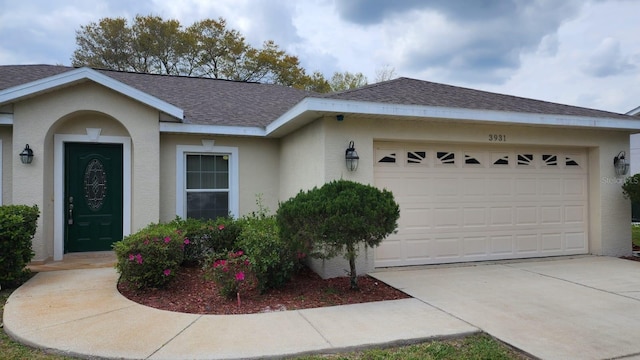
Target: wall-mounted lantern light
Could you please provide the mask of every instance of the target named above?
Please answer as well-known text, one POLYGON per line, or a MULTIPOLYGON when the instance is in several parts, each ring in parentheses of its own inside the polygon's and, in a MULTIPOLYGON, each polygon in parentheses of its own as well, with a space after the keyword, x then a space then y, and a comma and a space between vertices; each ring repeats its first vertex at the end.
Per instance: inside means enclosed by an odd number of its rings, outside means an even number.
POLYGON ((625 159, 625 153, 624 151, 620 151, 618 155, 614 157, 614 166, 616 175, 622 176, 623 175, 627 175, 629 170, 629 164, 625 159))
POLYGON ((19 155, 22 163, 25 164, 31 164, 34 156, 33 151, 29 146, 27 143, 24 149, 19 155))
POLYGON ((351 140, 348 147, 346 150, 345 154, 346 166, 349 171, 354 171, 357 169, 358 165, 359 157, 355 149, 353 140, 352 142, 351 140))

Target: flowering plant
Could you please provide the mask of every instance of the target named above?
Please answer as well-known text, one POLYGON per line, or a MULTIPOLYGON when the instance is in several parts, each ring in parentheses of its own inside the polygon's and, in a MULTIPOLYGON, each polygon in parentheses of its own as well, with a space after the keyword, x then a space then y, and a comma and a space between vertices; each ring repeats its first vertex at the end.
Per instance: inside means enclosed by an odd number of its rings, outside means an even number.
POLYGON ((221 295, 228 298, 240 297, 241 292, 250 290, 255 287, 255 281, 251 269, 251 264, 247 256, 241 251, 231 252, 227 254, 226 259, 216 259, 206 267, 207 277, 215 282, 219 289, 221 295))
POLYGON ((119 279, 138 289, 147 288, 160 288, 169 283, 175 276, 183 258, 183 247, 189 244, 189 240, 184 236, 180 230, 165 224, 153 224, 127 237, 121 241, 114 244, 114 248, 117 258, 116 270, 121 274, 119 279))

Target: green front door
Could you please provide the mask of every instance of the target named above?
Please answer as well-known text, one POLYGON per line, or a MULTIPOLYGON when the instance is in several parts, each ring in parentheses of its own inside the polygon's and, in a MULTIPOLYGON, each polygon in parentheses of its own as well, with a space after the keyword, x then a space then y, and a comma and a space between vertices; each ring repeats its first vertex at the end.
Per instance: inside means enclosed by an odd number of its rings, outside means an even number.
POLYGON ((122 239, 123 221, 123 182, 122 178, 123 168, 122 162, 123 154, 122 145, 112 144, 66 143, 65 151, 65 253, 70 252, 102 251, 110 250, 113 243, 122 239))

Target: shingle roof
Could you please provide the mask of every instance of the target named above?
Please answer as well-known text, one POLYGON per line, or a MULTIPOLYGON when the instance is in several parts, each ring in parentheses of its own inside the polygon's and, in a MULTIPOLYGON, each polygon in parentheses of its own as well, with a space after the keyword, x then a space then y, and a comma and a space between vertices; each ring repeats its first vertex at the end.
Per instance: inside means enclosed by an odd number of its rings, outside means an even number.
MULTIPOLYGON (((313 93, 283 86, 203 78, 133 73, 105 70, 97 71, 125 84, 147 93, 184 110, 184 123, 215 125, 244 126, 266 126, 300 101, 313 93)), ((0 90, 73 70, 72 67, 41 65, 0 66, 0 90)))
MULTIPOLYGON (((632 118, 627 115, 524 98, 453 86, 407 78, 400 78, 338 93, 318 94, 283 86, 202 78, 133 73, 105 70, 96 70, 114 79, 158 98, 184 110, 184 122, 194 124, 265 127, 306 97, 310 97, 396 104, 503 111, 602 118, 632 118)), ((74 70, 72 67, 45 65, 8 65, 0 67, 0 90, 74 70)))
POLYGON ((482 91, 403 77, 388 81, 365 86, 360 88, 337 93, 327 94, 324 98, 409 105, 415 105, 488 110, 517 112, 541 114, 568 115, 586 117, 629 118, 627 115, 543 101, 482 91))

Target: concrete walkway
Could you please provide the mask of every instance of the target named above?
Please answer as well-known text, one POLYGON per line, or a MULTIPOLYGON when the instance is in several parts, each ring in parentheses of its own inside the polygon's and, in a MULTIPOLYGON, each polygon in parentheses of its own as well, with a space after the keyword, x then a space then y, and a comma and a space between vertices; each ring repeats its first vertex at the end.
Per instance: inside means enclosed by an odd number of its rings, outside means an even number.
POLYGON ((244 315, 200 315, 177 313, 159 310, 137 304, 121 296, 116 288, 117 273, 112 268, 68 270, 39 273, 12 294, 5 305, 4 316, 5 331, 13 338, 28 345, 74 356, 87 357, 135 359, 237 359, 279 357, 311 353, 334 352, 380 344, 391 344, 421 341, 428 339, 463 335, 478 332, 477 328, 416 299, 411 299, 303 310, 244 315))
POLYGON ((395 269, 371 274, 379 279, 412 295, 414 299, 250 315, 196 315, 167 312, 138 305, 121 296, 115 286, 117 275, 112 268, 41 272, 12 294, 5 307, 4 320, 6 333, 19 341, 33 346, 84 357, 140 359, 227 359, 279 357, 310 353, 333 352, 384 344, 396 344, 469 334, 484 331, 515 347, 542 359, 640 359, 640 263, 616 258, 586 256, 582 257, 469 265, 395 269))

